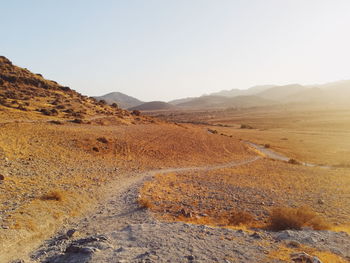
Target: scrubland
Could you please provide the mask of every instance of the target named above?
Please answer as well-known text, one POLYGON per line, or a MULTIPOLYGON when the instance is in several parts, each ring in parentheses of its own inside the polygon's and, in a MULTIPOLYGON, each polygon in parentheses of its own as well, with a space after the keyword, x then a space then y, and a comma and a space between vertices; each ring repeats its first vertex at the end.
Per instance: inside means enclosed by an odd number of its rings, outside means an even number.
MULTIPOLYGON (((206 222, 212 225, 235 226, 240 224, 247 227, 268 227, 271 214, 275 208, 293 208, 308 207, 317 213, 333 226, 339 228, 342 224, 346 228, 350 220, 350 205, 348 197, 350 190, 350 177, 346 169, 331 170, 322 168, 306 167, 266 159, 262 159, 251 164, 230 168, 220 169, 207 172, 201 172, 160 174, 156 176, 154 180, 146 183, 141 193, 143 201, 150 209, 158 213, 160 217, 171 220, 181 220, 189 222, 200 223, 206 222), (241 222, 234 217, 241 217, 241 222)), ((284 212, 291 215, 290 211, 285 209, 284 212)))
MULTIPOLYGON (((241 229, 263 229, 277 231, 285 229, 307 229, 341 231, 350 232, 350 205, 349 201, 350 187, 350 172, 349 167, 350 145, 350 108, 293 107, 277 107, 238 110, 234 109, 213 111, 177 112, 160 112, 150 114, 165 120, 180 123, 192 123, 215 135, 240 140, 243 145, 246 140, 261 145, 296 161, 291 163, 273 160, 266 157, 248 165, 203 172, 169 173, 158 174, 153 181, 146 182, 141 191, 140 198, 141 204, 151 210, 159 219, 167 221, 182 221, 195 224, 205 224, 218 227, 241 229), (315 164, 315 167, 309 167, 299 164, 304 162, 315 164)), ((302 250, 317 256, 325 262, 347 262, 346 259, 336 256, 332 252, 305 247, 291 248, 283 245, 268 254, 271 259, 289 262, 291 253, 302 250)))
MULTIPOLYGON (((129 112, 118 107, 80 94, 69 88, 12 64, 6 57, 0 57, 0 262, 10 262, 15 259, 32 257, 47 263, 46 255, 64 263, 66 258, 82 260, 78 251, 85 251, 83 257, 96 257, 102 260, 96 262, 110 262, 117 257, 133 262, 139 262, 140 258, 158 257, 157 252, 183 263, 181 248, 187 253, 193 253, 207 261, 216 253, 223 262, 251 262, 258 258, 266 258, 261 262, 289 262, 291 252, 302 250, 318 256, 325 262, 346 262, 350 257, 347 241, 349 237, 344 231, 349 231, 350 207, 349 199, 350 109, 302 107, 279 107, 208 111, 151 113, 159 118, 148 117, 137 111, 129 112), (290 163, 264 158, 243 141, 250 141, 264 146, 296 160, 290 163), (95 250, 85 246, 96 241, 97 229, 110 236, 104 239, 114 249, 106 250, 99 244, 95 250), (83 238, 70 235, 55 236, 58 230, 71 226, 74 221, 83 238), (52 235, 52 246, 33 251, 52 235), (300 162, 327 165, 328 168, 301 166, 300 162), (294 229, 300 232, 277 232, 285 229, 294 229), (151 178, 157 169, 165 171, 151 178), (192 242, 197 242, 197 251, 193 251, 192 242), (127 242, 129 250, 119 250, 127 242), (160 248, 155 251, 151 244, 158 244, 160 248), (190 224, 172 223, 179 220, 190 224), (222 246, 233 249, 222 251, 222 246), (295 243, 293 235, 301 243, 295 243), (168 232, 174 233, 169 239, 168 232), (159 236, 154 236, 155 228, 159 236), (181 240, 193 240, 187 243, 181 240)), ((194 260, 194 255, 186 255, 186 260, 194 260)))
POLYGON ((174 121, 179 123, 184 122, 195 123, 215 129, 220 133, 231 135, 235 138, 251 141, 262 145, 269 144, 271 148, 291 158, 305 162, 343 167, 349 167, 350 145, 350 107, 324 106, 325 107, 306 105, 288 106, 280 106, 240 110, 236 109, 209 111, 183 112, 164 112, 151 114, 166 120, 174 121))
POLYGON ((5 179, 0 181, 1 197, 1 229, 0 242, 2 251, 13 252, 15 247, 22 246, 24 251, 28 244, 32 247, 44 238, 53 233, 64 222, 70 218, 79 217, 94 206, 104 195, 104 187, 117 182, 119 178, 127 174, 165 167, 200 165, 212 163, 223 163, 227 161, 240 160, 251 156, 238 141, 227 138, 214 136, 198 128, 190 126, 184 127, 172 124, 159 123, 155 124, 122 125, 108 124, 105 119, 96 119, 93 124, 75 124, 62 120, 63 125, 59 125, 48 122, 11 122, 0 125, 0 161, 2 168, 1 174, 5 179))

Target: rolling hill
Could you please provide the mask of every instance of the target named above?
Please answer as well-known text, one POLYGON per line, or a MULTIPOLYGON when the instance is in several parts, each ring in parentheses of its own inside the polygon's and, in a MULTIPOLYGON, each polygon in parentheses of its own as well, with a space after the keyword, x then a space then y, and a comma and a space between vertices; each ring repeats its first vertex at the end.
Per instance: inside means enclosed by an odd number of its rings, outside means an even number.
POLYGON ((189 97, 185 98, 182 98, 173 100, 168 102, 169 103, 173 105, 177 105, 183 103, 188 102, 192 100, 198 98, 196 97, 189 97))
POLYGON ((276 104, 274 101, 263 98, 256 96, 240 96, 234 97, 212 96, 204 96, 197 98, 187 102, 176 105, 179 107, 186 108, 194 108, 198 109, 209 108, 227 108, 232 107, 243 108, 269 105, 276 104))
POLYGON ((133 107, 132 107, 127 110, 137 110, 144 111, 161 110, 165 110, 176 109, 176 106, 172 105, 172 104, 160 101, 152 101, 133 107))
POLYGON ((116 103, 119 107, 124 108, 124 109, 134 107, 143 104, 144 102, 137 99, 133 97, 120 92, 113 92, 100 96, 95 97, 98 101, 103 100, 110 104, 116 103))
POLYGON ((257 94, 259 96, 263 98, 279 101, 280 101, 287 97, 299 92, 307 90, 307 88, 301 85, 297 84, 289 84, 291 85, 279 86, 273 87, 257 94))
POLYGON ((97 116, 103 117, 112 116, 119 119, 124 122, 129 118, 131 122, 133 117, 128 111, 108 105, 91 97, 85 96, 75 91, 68 87, 61 85, 54 81, 45 79, 41 74, 35 74, 24 68, 13 65, 11 61, 4 56, 0 56, 0 114, 1 120, 32 119, 48 119, 52 120, 65 119, 71 119, 81 121, 85 119, 91 119, 97 116))
POLYGON ((266 106, 280 104, 296 104, 300 103, 305 104, 347 104, 350 100, 350 81, 340 81, 317 85, 302 85, 298 84, 280 85, 264 85, 254 86, 246 90, 235 89, 222 91, 198 97, 193 97, 178 99, 167 102, 157 101, 153 101, 145 103, 137 99, 124 94, 117 92, 110 93, 96 98, 100 100, 104 100, 108 103, 116 103, 122 107, 132 110, 150 111, 155 110, 188 109, 202 109, 225 108, 244 108, 266 106))
POLYGON ((240 89, 224 90, 220 91, 221 92, 212 93, 209 95, 218 96, 233 97, 240 96, 255 95, 259 93, 274 87, 276 87, 276 85, 257 85, 259 86, 254 86, 248 89, 244 90, 240 89))

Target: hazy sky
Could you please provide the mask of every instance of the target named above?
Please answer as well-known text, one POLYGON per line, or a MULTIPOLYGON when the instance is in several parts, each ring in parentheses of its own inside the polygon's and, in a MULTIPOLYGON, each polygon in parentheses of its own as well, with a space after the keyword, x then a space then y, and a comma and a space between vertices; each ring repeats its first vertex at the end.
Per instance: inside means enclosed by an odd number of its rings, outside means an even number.
POLYGON ((120 91, 143 100, 167 100, 234 88, 244 89, 257 84, 281 84, 294 83, 309 84, 326 82, 350 78, 350 0, 171 0, 25 0, 0 0, 1 19, 0 26, 0 54, 6 56, 16 64, 57 81, 87 95, 101 95, 108 92, 120 91))

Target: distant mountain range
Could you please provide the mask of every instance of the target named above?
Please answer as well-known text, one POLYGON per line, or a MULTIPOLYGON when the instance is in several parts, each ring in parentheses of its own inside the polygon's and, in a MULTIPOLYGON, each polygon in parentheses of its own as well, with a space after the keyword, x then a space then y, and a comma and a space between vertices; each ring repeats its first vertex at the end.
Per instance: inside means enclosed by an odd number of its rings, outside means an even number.
POLYGON ((322 105, 327 104, 350 104, 350 80, 345 80, 319 85, 311 85, 305 86, 298 84, 282 85, 284 86, 272 85, 255 86, 245 90, 235 89, 222 91, 203 96, 179 99, 167 102, 155 101, 146 103, 134 98, 119 92, 110 93, 100 97, 95 98, 102 99, 109 103, 117 103, 120 107, 132 110, 136 109, 141 111, 162 110, 187 109, 242 108, 265 106, 281 104, 298 103, 318 104, 322 105))
POLYGON ((220 91, 220 92, 212 93, 209 95, 218 96, 230 97, 241 96, 254 95, 260 92, 262 92, 266 90, 277 86, 275 85, 262 85, 258 86, 254 86, 248 89, 244 90, 239 89, 225 90, 220 91))

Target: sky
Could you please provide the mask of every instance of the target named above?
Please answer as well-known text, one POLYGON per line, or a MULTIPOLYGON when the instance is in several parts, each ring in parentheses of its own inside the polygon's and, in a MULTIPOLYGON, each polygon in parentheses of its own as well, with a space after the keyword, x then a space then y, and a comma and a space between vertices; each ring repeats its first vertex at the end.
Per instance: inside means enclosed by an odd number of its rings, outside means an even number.
POLYGON ((1 21, 0 26, 0 54, 9 58, 13 63, 70 87, 86 95, 95 96, 116 91, 122 92, 145 101, 158 100, 168 100, 205 94, 222 90, 245 89, 255 85, 274 84, 280 85, 293 83, 312 84, 350 79, 350 0, 171 0, 10 0, 0 0, 1 21))

